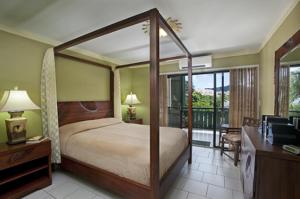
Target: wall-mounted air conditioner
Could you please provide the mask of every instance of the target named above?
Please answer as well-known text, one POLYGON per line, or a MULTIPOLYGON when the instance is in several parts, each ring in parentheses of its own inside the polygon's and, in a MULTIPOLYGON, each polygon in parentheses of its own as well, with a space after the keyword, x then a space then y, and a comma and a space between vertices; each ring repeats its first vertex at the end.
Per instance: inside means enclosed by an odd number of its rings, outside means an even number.
MULTIPOLYGON (((192 65, 193 69, 198 68, 205 68, 212 67, 212 56, 210 55, 206 56, 204 56, 196 57, 192 58, 192 65)), ((186 70, 188 65, 188 61, 187 58, 183 58, 185 59, 180 59, 179 62, 179 69, 182 70, 186 70)))

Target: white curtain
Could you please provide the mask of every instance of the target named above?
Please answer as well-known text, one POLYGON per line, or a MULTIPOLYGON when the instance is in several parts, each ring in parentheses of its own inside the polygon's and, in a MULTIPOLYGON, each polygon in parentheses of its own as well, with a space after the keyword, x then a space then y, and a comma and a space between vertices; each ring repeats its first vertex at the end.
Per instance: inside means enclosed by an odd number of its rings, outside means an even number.
POLYGON ((279 115, 283 117, 288 117, 289 113, 289 95, 290 77, 290 71, 289 66, 281 66, 279 72, 279 94, 278 99, 279 111, 279 115))
POLYGON ((160 75, 159 82, 159 98, 160 116, 160 126, 168 126, 168 81, 167 75, 160 75))
POLYGON ((238 128, 242 126, 244 117, 248 117, 256 119, 258 116, 258 89, 258 68, 245 68, 243 69, 234 69, 230 70, 230 92, 229 123, 230 127, 238 127, 238 128))
POLYGON ((120 80, 120 74, 119 69, 115 69, 114 72, 114 117, 117 118, 122 119, 122 112, 121 101, 121 97, 120 80))
POLYGON ((59 134, 58 122, 57 101, 56 84, 55 63, 54 52, 53 48, 49 48, 46 52, 44 56, 42 67, 41 78, 41 106, 42 118, 43 134, 51 139, 52 151, 52 163, 60 163, 61 161, 60 147, 59 134))

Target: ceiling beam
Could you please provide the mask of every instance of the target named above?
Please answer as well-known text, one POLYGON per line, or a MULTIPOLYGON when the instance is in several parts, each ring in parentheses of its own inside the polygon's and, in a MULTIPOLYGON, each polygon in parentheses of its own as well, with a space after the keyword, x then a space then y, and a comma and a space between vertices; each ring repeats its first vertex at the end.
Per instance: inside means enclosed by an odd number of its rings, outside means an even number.
MULTIPOLYGON (((129 67, 141 65, 145 65, 150 63, 150 61, 140 61, 142 62, 137 62, 128 64, 120 65, 116 66, 116 69, 126 68, 129 67)), ((160 62, 172 61, 180 59, 187 58, 187 56, 185 55, 178 55, 180 56, 169 57, 160 59, 160 62)), ((192 57, 195 58, 193 57, 207 56, 212 54, 208 53, 203 53, 201 54, 195 54, 190 57, 192 57)))
POLYGON ((144 21, 149 20, 150 13, 154 10, 158 10, 156 9, 152 9, 150 10, 142 13, 128 18, 112 24, 94 31, 76 38, 64 43, 54 47, 54 51, 57 52, 64 50, 71 47, 82 43, 99 37, 125 28, 140 23, 144 21))
POLYGON ((112 70, 112 67, 108 65, 103 64, 96 62, 81 58, 80 58, 73 56, 60 53, 55 53, 55 56, 60 57, 71 60, 76 61, 87 64, 89 64, 104 68, 110 70, 112 70))
MULTIPOLYGON (((141 65, 150 64, 150 61, 140 61, 142 62, 138 62, 127 64, 117 66, 116 69, 124 68, 129 67, 141 65)), ((163 58, 158 61, 163 62, 174 60, 185 58, 187 57, 184 55, 180 55, 182 56, 177 56, 165 58, 163 58)))

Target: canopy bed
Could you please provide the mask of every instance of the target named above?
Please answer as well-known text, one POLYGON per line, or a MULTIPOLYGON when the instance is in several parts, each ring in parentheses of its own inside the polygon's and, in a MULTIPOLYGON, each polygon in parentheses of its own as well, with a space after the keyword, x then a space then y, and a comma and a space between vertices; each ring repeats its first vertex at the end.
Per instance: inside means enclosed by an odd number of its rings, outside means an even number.
MULTIPOLYGON (((157 9, 152 9, 84 35, 62 44, 54 47, 53 51, 56 56, 96 65, 110 70, 110 100, 106 101, 76 102, 58 102, 57 106, 58 110, 58 121, 60 128, 61 146, 61 162, 62 168, 76 174, 81 175, 100 186, 117 193, 127 198, 142 199, 157 199, 163 197, 183 166, 187 162, 192 163, 192 62, 190 53, 161 15, 157 9), (119 74, 114 71, 111 67, 80 58, 60 53, 63 50, 82 43, 139 23, 150 20, 150 61, 140 62, 140 64, 150 63, 150 125, 146 126, 134 124, 126 124, 120 121, 120 110, 117 104, 121 102, 118 85, 114 84, 114 79, 119 78, 119 74), (183 133, 181 129, 168 128, 159 126, 159 62, 182 58, 187 57, 188 63, 188 133, 183 133), (163 29, 183 52, 183 55, 160 59, 159 32, 160 27, 163 29), (96 144, 102 147, 106 145, 109 147, 109 143, 119 143, 120 148, 101 148, 101 153, 92 151, 96 144), (133 154, 137 150, 144 151, 142 156, 138 155, 129 158, 128 154, 133 154), (108 155, 115 156, 120 159, 111 158, 106 161, 98 160, 102 158, 106 159, 108 155), (123 168, 115 167, 118 164, 122 163, 121 158, 123 158, 123 168), (87 153, 76 150, 83 147, 87 153), (102 132, 100 138, 95 131, 102 132), (90 152, 99 156, 90 156, 90 152), (103 141, 103 136, 109 137, 103 141), (81 154, 81 159, 77 156, 81 154), (88 144, 92 146, 87 148, 88 144), (144 136, 148 136, 146 140, 144 136), (74 137, 78 137, 77 141, 74 137), (110 139, 114 141, 106 141, 110 139), (100 142, 92 142, 96 140, 100 142)), ((137 63, 117 66, 116 70, 138 64, 137 63)), ((43 66, 48 64, 45 60, 43 66)), ((48 131, 51 130, 48 123, 48 131)))

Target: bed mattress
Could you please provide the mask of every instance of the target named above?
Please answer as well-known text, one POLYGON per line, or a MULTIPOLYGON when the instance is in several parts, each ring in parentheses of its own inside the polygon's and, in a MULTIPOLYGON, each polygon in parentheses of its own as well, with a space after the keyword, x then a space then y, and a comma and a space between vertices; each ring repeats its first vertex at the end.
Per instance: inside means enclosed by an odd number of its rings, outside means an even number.
MULTIPOLYGON (((92 120, 74 123, 60 127, 60 136, 61 152, 62 154, 83 162, 97 167, 115 174, 145 185, 149 185, 150 181, 150 130, 149 125, 142 125, 125 123, 115 118, 103 118, 105 119, 92 120)), ((186 132, 178 128, 160 127, 160 177, 162 177, 183 151, 188 146, 188 137, 186 132)))

